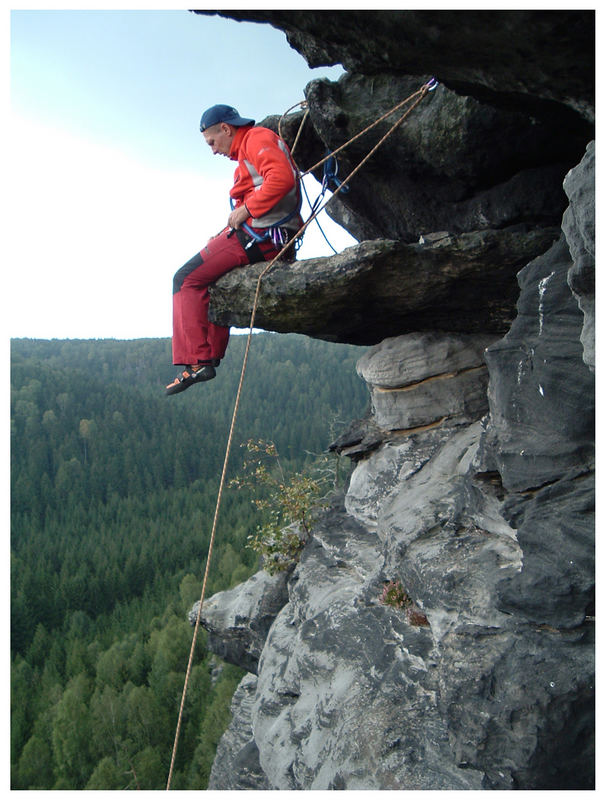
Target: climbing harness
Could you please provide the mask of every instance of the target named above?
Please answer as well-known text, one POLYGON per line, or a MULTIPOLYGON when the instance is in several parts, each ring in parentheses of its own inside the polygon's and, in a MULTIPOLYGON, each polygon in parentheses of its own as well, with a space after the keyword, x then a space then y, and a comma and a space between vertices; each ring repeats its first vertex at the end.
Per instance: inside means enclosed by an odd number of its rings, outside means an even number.
MULTIPOLYGON (((316 210, 297 232, 265 266, 258 276, 249 325, 249 330, 228 436, 211 531, 201 592, 181 699, 166 789, 170 788, 182 722, 184 707, 201 618, 218 519, 226 478, 227 470, 241 397, 244 378, 246 372, 261 286, 264 277, 284 254, 302 236, 317 214, 316 210)), ((350 181, 388 137, 398 128, 429 92, 434 90, 439 83, 432 77, 422 87, 370 125, 305 172, 302 177, 323 164, 351 143, 392 114, 411 102, 410 106, 360 162, 336 188, 332 195, 324 206, 340 193, 344 191, 350 181)))
MULTIPOLYGON (((285 223, 294 217, 300 215, 300 211, 302 203, 302 196, 301 194, 296 208, 290 213, 271 226, 266 228, 263 234, 259 233, 245 222, 241 224, 241 228, 248 234, 250 240, 244 247, 247 251, 256 243, 271 239, 276 248, 280 248, 287 243, 291 235, 291 231, 285 227, 285 223)), ((232 198, 230 198, 230 205, 232 210, 236 207, 232 198)), ((232 228, 227 236, 231 236, 236 230, 232 228)))

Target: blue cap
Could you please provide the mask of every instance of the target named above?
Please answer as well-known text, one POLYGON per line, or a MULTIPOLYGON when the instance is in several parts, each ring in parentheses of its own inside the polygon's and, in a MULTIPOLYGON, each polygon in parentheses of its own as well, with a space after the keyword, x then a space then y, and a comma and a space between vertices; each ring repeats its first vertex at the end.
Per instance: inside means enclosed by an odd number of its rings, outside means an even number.
POLYGON ((213 106, 205 111, 201 118, 200 127, 200 131, 203 132, 207 129, 221 122, 224 122, 237 127, 254 124, 256 120, 250 119, 242 118, 234 107, 220 104, 213 106))

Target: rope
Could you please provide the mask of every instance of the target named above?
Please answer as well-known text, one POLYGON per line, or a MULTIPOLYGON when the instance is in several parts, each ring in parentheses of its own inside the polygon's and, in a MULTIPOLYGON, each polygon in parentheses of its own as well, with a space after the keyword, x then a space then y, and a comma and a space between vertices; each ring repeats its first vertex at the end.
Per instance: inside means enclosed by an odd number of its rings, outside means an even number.
POLYGON ((291 149, 291 155, 293 155, 295 149, 301 134, 303 126, 309 114, 310 109, 308 107, 307 101, 300 101, 289 108, 282 114, 278 122, 278 135, 283 139, 282 130, 282 122, 288 113, 299 106, 306 109, 306 110, 298 130, 297 135, 291 149))
MULTIPOLYGON (((342 145, 331 152, 303 173, 301 177, 306 176, 323 164, 330 158, 338 153, 388 117, 403 107, 414 98, 419 97, 422 99, 428 92, 433 90, 434 86, 434 79, 431 79, 418 90, 402 101, 398 103, 392 108, 342 145)), ((403 117, 401 121, 406 117, 411 110, 416 107, 417 103, 414 104, 403 117)), ((390 135, 392 129, 386 134, 390 135)), ((385 137, 378 143, 381 144, 385 137)), ((375 151, 373 149, 369 155, 375 151)))
MULTIPOLYGON (((295 149, 301 135, 303 127, 310 112, 309 108, 307 108, 304 114, 301 122, 295 139, 293 145, 291 149, 291 153, 293 153, 295 149)), ((281 124, 281 118, 280 121, 281 124)))
MULTIPOLYGON (((321 160, 300 175, 301 179, 310 174, 316 169, 360 137, 404 106, 413 99, 435 89, 437 85, 436 79, 432 78, 426 83, 419 90, 398 103, 368 126, 335 150, 329 153, 321 160)), ((293 153, 302 131, 305 122, 310 112, 307 100, 303 100, 288 108, 281 116, 278 122, 278 135, 283 138, 282 133, 282 122, 289 113, 299 106, 306 109, 291 150, 293 153)), ((310 202, 303 182, 302 184, 311 212, 311 220, 316 219, 319 213, 325 209, 329 201, 322 207, 316 209, 315 205, 310 202)), ((318 220, 317 225, 325 240, 335 254, 336 250, 330 243, 318 220)), ((322 195, 314 202, 319 203, 322 195)))
MULTIPOLYGON (((320 211, 324 209, 360 169, 383 143, 403 122, 431 89, 431 80, 418 90, 335 151, 331 155, 341 150, 364 133, 411 100, 417 98, 410 107, 369 152, 334 192, 322 208, 315 211, 292 239, 288 241, 259 274, 250 319, 249 330, 227 442, 211 532, 202 588, 181 700, 166 790, 170 788, 182 722, 183 712, 198 634, 217 525, 233 438, 252 338, 262 280, 278 260, 304 233, 306 229, 320 211)), ((310 169, 315 169, 331 156, 328 156, 310 169)), ((310 170, 303 174, 308 174, 310 170)))

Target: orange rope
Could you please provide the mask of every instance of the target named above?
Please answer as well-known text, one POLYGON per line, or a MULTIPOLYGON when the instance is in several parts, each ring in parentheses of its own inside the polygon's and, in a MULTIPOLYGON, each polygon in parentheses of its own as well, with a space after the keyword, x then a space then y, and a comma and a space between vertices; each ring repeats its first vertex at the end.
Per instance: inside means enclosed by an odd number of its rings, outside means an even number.
MULTIPOLYGON (((324 163, 330 158, 341 151, 388 117, 403 107, 414 98, 418 97, 423 98, 429 90, 430 82, 422 86, 419 90, 397 104, 392 108, 342 145, 337 148, 330 153, 304 172, 301 177, 303 177, 311 172, 324 163)), ((400 120, 401 122, 408 114, 419 103, 415 103, 400 120)), ((387 136, 398 126, 398 122, 388 131, 387 136)), ((362 163, 374 152, 374 148, 362 163)), ((385 140, 386 136, 380 140, 379 145, 385 140)))

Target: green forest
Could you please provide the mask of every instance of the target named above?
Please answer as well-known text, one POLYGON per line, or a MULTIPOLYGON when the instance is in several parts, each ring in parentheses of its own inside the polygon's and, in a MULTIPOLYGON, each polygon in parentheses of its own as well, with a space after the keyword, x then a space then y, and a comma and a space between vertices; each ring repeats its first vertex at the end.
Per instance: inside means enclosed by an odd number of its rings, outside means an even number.
MULTIPOLYGON (((12 340, 11 345, 11 785, 12 789, 165 789, 192 634, 186 614, 199 597, 218 486, 247 337, 234 335, 215 379, 168 398, 163 388, 174 376, 169 339, 113 340, 12 340)), ((291 335, 254 334, 227 477, 236 476, 243 467, 245 441, 261 439, 274 442, 283 465, 292 473, 306 470, 351 420, 365 413, 368 391, 354 370, 363 349, 291 335)), ((231 697, 244 672, 207 652, 205 633, 201 630, 188 690, 171 789, 205 789, 218 740, 228 724, 231 697)), ((260 568, 257 554, 246 543, 259 521, 251 490, 225 489, 206 596, 240 583, 260 568)))

